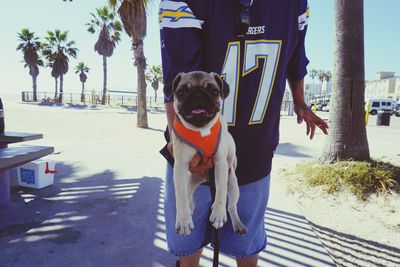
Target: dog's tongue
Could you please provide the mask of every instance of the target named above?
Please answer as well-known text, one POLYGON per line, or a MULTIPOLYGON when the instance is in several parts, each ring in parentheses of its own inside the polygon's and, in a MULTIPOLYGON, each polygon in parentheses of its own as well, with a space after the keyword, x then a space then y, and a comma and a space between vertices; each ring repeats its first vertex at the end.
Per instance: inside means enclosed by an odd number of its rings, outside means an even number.
POLYGON ((205 110, 201 108, 199 108, 192 110, 191 113, 192 114, 196 115, 200 115, 206 113, 206 111, 205 110))

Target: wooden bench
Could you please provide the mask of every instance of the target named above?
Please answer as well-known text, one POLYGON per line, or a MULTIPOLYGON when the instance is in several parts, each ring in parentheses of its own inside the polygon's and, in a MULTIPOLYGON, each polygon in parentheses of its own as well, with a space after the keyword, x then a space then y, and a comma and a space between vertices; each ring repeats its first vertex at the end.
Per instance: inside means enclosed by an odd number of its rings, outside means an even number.
POLYGON ((41 134, 26 133, 20 132, 11 132, 7 131, 3 133, 0 133, 0 148, 4 148, 8 146, 8 144, 21 142, 35 140, 43 138, 43 135, 41 134))
POLYGON ((6 132, 0 134, 0 205, 6 205, 10 203, 10 179, 9 172, 10 170, 33 160, 35 160, 53 153, 54 151, 54 147, 40 146, 22 146, 8 147, 8 144, 39 139, 43 138, 42 134, 19 133, 17 132, 6 132))

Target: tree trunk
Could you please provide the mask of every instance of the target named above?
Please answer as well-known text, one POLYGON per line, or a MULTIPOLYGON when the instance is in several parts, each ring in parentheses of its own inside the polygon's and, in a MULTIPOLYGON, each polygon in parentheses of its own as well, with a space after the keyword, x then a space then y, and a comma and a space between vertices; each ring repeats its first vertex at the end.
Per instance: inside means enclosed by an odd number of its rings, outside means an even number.
POLYGON ((137 94, 138 92, 137 115, 137 127, 144 128, 148 128, 147 110, 146 99, 146 84, 145 80, 146 60, 144 55, 143 46, 143 40, 134 40, 132 44, 133 49, 134 53, 135 64, 137 68, 138 83, 137 94))
POLYGON ((322 162, 331 163, 340 160, 354 159, 355 160, 369 160, 370 158, 366 132, 364 102, 365 84, 364 55, 364 37, 363 0, 342 0, 340 1, 335 1, 335 25, 336 31, 335 38, 335 54, 333 79, 334 89, 332 93, 330 119, 331 123, 330 128, 330 132, 320 159, 322 162))
POLYGON ((81 102, 85 102, 84 87, 84 82, 82 82, 82 87, 81 98, 81 102))
POLYGON ((54 99, 57 99, 58 97, 58 78, 55 78, 55 92, 54 99))
POLYGON ((102 105, 105 105, 106 100, 107 86, 107 57, 103 55, 103 90, 102 101, 102 105))
POLYGON ((313 97, 315 95, 315 91, 314 78, 311 79, 313 79, 313 84, 312 91, 313 97))
POLYGON ((32 77, 33 87, 33 101, 36 102, 37 102, 37 76, 33 75, 32 77))
POLYGON ((63 99, 63 74, 61 74, 60 77, 60 83, 59 98, 59 102, 62 103, 63 99))

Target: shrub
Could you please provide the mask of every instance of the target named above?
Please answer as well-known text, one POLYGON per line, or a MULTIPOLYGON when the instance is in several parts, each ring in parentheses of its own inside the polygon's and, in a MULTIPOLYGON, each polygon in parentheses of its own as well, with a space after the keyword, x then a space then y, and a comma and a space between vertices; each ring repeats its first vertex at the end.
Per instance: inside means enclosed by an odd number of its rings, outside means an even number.
POLYGON ((297 166, 296 171, 302 175, 303 175, 309 186, 322 186, 327 193, 332 193, 347 189, 354 194, 361 200, 366 200, 370 194, 376 193, 379 194, 385 194, 391 191, 399 192, 400 172, 400 166, 397 166, 390 163, 374 160, 369 162, 343 161, 332 164, 321 164, 317 162, 311 162, 297 166))

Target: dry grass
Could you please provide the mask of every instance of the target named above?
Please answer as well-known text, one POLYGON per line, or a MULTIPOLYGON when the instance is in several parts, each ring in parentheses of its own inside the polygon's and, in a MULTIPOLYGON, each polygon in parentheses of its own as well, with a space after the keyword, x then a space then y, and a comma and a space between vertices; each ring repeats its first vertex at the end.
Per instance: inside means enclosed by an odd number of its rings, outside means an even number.
POLYGON ((400 193, 400 166, 394 165, 390 163, 374 160, 367 162, 345 161, 330 164, 321 164, 315 161, 299 165, 296 168, 296 173, 302 175, 309 186, 322 186, 325 192, 330 193, 338 192, 344 190, 348 190, 358 197, 361 200, 367 200, 368 196, 374 193, 381 194, 385 194, 391 191, 400 193))

